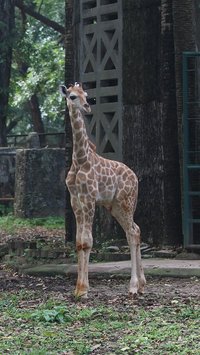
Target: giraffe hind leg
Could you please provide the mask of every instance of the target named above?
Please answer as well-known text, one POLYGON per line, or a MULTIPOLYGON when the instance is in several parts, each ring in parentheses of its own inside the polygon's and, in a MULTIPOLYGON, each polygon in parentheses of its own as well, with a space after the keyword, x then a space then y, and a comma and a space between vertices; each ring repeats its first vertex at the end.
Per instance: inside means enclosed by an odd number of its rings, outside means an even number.
POLYGON ((135 294, 144 292, 144 287, 146 282, 143 269, 141 260, 140 245, 140 230, 138 226, 133 221, 133 209, 124 210, 125 204, 115 201, 112 206, 112 210, 111 213, 122 227, 124 229, 130 249, 131 257, 131 275, 130 286, 129 291, 131 295, 135 295, 135 294))
POLYGON ((144 271, 141 258, 140 241, 140 229, 138 225, 134 222, 133 223, 133 228, 135 237, 137 241, 136 246, 136 266, 138 281, 138 292, 142 294, 144 293, 144 289, 146 282, 145 276, 144 275, 144 271))

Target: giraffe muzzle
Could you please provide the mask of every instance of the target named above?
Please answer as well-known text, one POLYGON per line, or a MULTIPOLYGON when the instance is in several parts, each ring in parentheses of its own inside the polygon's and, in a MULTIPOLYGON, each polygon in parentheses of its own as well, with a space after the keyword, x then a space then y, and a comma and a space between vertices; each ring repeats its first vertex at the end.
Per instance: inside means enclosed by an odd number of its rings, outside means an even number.
POLYGON ((91 109, 89 104, 87 103, 83 105, 84 110, 89 113, 90 111, 91 113, 91 109))

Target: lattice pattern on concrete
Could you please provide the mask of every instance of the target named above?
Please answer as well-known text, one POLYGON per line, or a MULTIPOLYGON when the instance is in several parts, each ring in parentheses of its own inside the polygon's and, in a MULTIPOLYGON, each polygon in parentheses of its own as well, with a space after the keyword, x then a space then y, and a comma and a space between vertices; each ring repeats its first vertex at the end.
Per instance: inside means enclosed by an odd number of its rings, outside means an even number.
POLYGON ((121 0, 81 0, 80 5, 80 37, 81 41, 80 56, 80 78, 91 99, 92 105, 92 114, 87 116, 87 126, 90 137, 97 145, 97 151, 104 156, 115 159, 121 159, 122 155, 122 132, 121 109, 121 86, 122 76, 121 72, 122 62, 122 21, 121 0))

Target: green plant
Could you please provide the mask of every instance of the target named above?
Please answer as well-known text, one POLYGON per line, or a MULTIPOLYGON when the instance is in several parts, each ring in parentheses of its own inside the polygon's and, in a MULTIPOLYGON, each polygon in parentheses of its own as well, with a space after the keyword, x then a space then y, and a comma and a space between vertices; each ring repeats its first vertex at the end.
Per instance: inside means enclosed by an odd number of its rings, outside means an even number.
POLYGON ((69 323, 73 321, 73 317, 69 314, 69 310, 64 306, 56 306, 52 309, 41 309, 37 310, 31 314, 30 318, 37 320, 37 321, 54 323, 69 323))
POLYGON ((67 353, 75 355, 86 355, 91 354, 97 349, 97 353, 118 355, 147 354, 163 355, 167 354, 194 355, 199 355, 199 322, 200 312, 197 299, 186 304, 175 299, 170 303, 166 295, 167 305, 163 303, 163 298, 152 306, 148 304, 148 295, 145 296, 147 300, 142 299, 138 302, 126 299, 104 297, 91 300, 78 302, 54 289, 53 293, 45 287, 35 291, 25 289, 0 293, 0 323, 5 325, 0 330, 0 354, 9 354, 24 355, 29 354, 54 355, 67 353), (45 302, 44 297, 49 297, 45 302))
POLYGON ((16 218, 12 215, 7 215, 9 216, 4 216, 0 218, 0 225, 1 229, 11 233, 21 228, 32 228, 40 226, 45 228, 52 229, 59 229, 64 228, 64 217, 56 217, 36 218, 31 218, 33 219, 25 218, 16 218))

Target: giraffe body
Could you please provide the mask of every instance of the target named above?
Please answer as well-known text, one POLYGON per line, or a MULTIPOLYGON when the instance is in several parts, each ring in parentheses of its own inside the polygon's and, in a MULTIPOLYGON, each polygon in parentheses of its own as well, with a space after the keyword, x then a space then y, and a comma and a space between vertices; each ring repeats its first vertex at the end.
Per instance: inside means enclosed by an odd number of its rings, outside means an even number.
POLYGON ((116 219, 125 231, 131 254, 131 276, 129 292, 134 295, 138 292, 143 292, 146 281, 145 280, 141 259, 140 248, 140 229, 133 220, 133 216, 136 208, 138 191, 138 181, 134 172, 123 163, 103 158, 96 153, 96 147, 88 138, 82 114, 82 111, 90 112, 90 107, 86 100, 86 94, 79 83, 69 87, 68 89, 64 86, 61 87, 62 93, 66 98, 72 127, 73 139, 73 148, 72 165, 66 179, 66 183, 70 193, 71 199, 71 203, 76 219, 76 247, 78 255, 78 277, 75 291, 75 295, 87 297, 87 293, 89 288, 88 277, 88 268, 90 252, 93 244, 92 231, 92 227, 95 209, 95 203, 104 206, 116 219))

